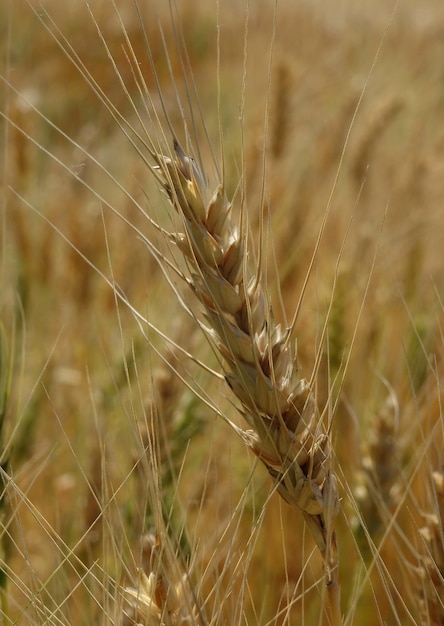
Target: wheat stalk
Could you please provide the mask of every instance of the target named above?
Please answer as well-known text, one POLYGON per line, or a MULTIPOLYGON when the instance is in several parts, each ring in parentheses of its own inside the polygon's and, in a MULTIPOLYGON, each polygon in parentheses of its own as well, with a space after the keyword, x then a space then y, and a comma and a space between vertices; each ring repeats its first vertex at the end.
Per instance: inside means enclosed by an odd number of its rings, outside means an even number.
POLYGON ((185 256, 190 268, 191 279, 189 284, 204 308, 205 331, 222 358, 226 382, 240 402, 240 410, 249 427, 246 431, 229 422, 245 443, 264 464, 284 500, 302 512, 323 558, 332 624, 342 624, 339 604, 338 559, 333 521, 339 507, 336 480, 331 467, 331 452, 329 438, 322 429, 319 414, 308 384, 299 374, 297 359, 291 347, 291 329, 284 330, 276 323, 262 283, 260 265, 255 273, 248 268, 246 240, 243 230, 237 226, 232 217, 232 206, 225 196, 222 183, 211 193, 204 176, 193 159, 188 157, 175 139, 173 156, 167 157, 153 151, 153 156, 157 164, 153 170, 167 193, 172 205, 182 218, 184 233, 175 233, 171 236, 185 256))

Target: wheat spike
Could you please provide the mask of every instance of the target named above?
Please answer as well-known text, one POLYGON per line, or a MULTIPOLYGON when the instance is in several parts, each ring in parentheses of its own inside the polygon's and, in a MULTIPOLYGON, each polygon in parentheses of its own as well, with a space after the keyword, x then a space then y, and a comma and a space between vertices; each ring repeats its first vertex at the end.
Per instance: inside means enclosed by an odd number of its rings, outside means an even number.
POLYGON ((226 381, 241 403, 241 411, 250 428, 242 431, 233 425, 245 443, 262 461, 275 482, 278 492, 289 504, 301 510, 324 558, 328 585, 336 586, 337 556, 332 522, 339 509, 335 477, 332 473, 329 437, 321 431, 318 412, 308 385, 299 375, 297 361, 290 344, 290 331, 284 331, 276 322, 262 286, 260 272, 253 273, 248 269, 245 239, 231 216, 232 206, 225 196, 222 183, 211 195, 204 176, 175 140, 173 157, 154 155, 157 162, 156 173, 160 173, 163 185, 174 208, 182 216, 185 234, 174 234, 175 240, 189 262, 191 273, 191 286, 204 308, 207 332, 223 359, 226 381))
POLYGON ((426 523, 420 530, 424 548, 420 557, 420 566, 419 570, 421 585, 419 602, 423 620, 422 623, 434 626, 438 626, 444 623, 444 557, 443 534, 444 502, 444 471, 434 471, 432 476, 436 501, 435 505, 436 509, 434 514, 425 515, 426 523))
POLYGON ((196 606, 195 597, 186 573, 181 572, 177 560, 170 555, 166 543, 162 543, 161 538, 153 534, 149 534, 144 537, 144 552, 148 553, 147 558, 150 570, 148 574, 140 569, 137 587, 127 587, 124 592, 127 605, 124 610, 123 621, 124 626, 139 626, 143 624, 147 626, 180 626, 186 624, 193 626, 200 626, 206 623, 200 613, 200 609, 196 606))

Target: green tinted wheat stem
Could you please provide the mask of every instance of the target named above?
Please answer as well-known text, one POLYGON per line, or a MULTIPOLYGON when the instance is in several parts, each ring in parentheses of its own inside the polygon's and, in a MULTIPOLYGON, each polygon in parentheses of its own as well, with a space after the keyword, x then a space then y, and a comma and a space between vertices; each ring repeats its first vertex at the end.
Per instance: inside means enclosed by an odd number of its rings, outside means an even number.
POLYGON ((186 155, 176 140, 172 158, 153 153, 157 165, 155 169, 172 204, 181 217, 184 233, 175 233, 173 237, 188 262, 191 276, 190 286, 203 306, 206 333, 222 358, 225 380, 239 401, 240 411, 249 427, 247 431, 233 426, 246 444, 264 464, 284 500, 301 511, 324 560, 330 619, 332 624, 342 624, 339 603, 338 558, 333 521, 339 507, 336 480, 331 468, 331 450, 328 436, 323 432, 318 411, 308 384, 299 376, 297 360, 290 343, 291 329, 284 330, 276 323, 262 283, 260 268, 255 272, 249 270, 245 234, 232 220, 232 206, 225 196, 222 183, 212 194, 194 160, 186 155))

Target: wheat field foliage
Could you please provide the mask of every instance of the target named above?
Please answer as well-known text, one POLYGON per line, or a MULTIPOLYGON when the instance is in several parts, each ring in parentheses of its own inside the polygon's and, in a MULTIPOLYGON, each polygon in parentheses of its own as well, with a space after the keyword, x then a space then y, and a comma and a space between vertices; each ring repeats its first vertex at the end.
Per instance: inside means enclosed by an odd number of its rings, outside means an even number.
POLYGON ((443 197, 444 166, 442 133, 444 20, 439 2, 355 3, 219 2, 100 1, 67 3, 9 0, 0 6, 2 179, 0 304, 1 616, 3 624, 441 624, 444 616, 442 503, 443 197))

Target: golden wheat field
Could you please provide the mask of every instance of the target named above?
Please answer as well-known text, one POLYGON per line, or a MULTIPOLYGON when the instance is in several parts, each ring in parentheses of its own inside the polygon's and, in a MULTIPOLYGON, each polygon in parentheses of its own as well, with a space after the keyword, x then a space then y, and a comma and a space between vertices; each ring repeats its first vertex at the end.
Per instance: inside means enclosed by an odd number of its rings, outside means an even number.
POLYGON ((3 0, 0 4, 1 253, 0 258, 0 599, 1 624, 102 625, 429 625, 444 625, 444 13, 441 0, 384 2, 259 0, 3 0))

